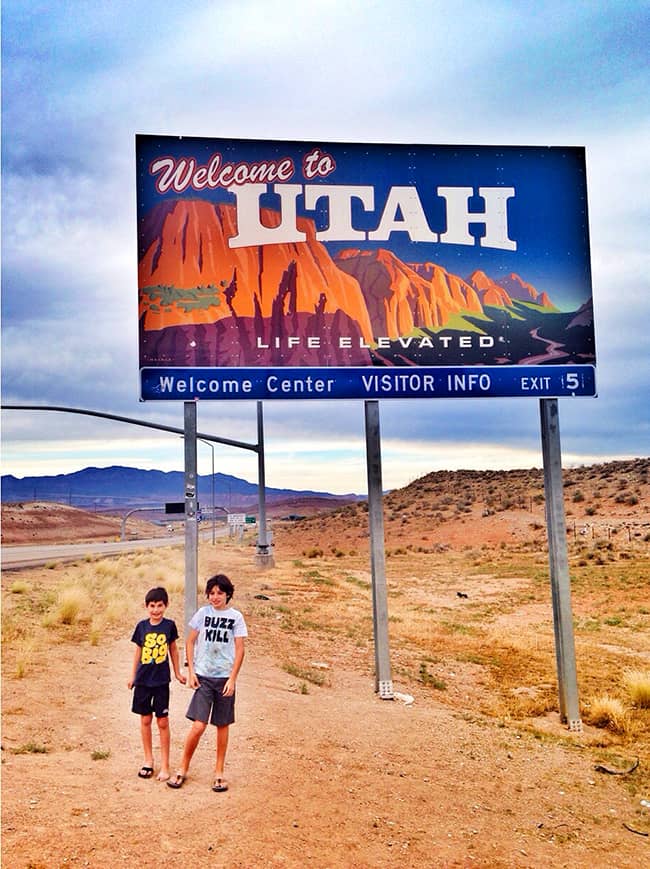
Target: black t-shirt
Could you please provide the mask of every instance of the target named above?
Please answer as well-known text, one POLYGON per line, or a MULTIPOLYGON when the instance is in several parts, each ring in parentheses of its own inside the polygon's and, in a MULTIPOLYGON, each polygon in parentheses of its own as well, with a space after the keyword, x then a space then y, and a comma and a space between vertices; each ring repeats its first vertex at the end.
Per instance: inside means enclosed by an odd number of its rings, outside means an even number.
POLYGON ((134 684, 142 686, 153 687, 168 684, 171 680, 168 651, 171 643, 178 639, 178 632, 175 622, 164 617, 159 624, 153 625, 149 619, 144 619, 136 625, 131 640, 140 647, 140 659, 138 663, 134 684))

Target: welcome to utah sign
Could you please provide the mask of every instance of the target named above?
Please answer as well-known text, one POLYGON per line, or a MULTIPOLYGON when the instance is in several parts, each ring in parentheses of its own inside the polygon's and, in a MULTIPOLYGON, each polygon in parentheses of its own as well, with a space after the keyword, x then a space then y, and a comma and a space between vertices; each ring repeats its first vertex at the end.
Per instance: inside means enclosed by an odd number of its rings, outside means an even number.
POLYGON ((595 355, 584 152, 582 148, 402 145, 384 145, 136 136, 141 393, 143 399, 272 399, 595 395, 595 355))

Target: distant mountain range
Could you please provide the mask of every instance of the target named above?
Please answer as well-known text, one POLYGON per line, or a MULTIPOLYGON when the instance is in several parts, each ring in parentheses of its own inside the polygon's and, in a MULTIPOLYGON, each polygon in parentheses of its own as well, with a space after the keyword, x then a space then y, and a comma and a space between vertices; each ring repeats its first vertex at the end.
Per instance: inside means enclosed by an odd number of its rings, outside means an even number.
MULTIPOLYGON (((167 503, 184 501, 184 473, 180 471, 167 472, 118 466, 105 468, 87 468, 73 473, 48 476, 18 478, 12 475, 3 475, 1 479, 2 501, 9 502, 43 500, 86 508, 123 510, 138 507, 160 507, 167 503)), ((258 497, 258 485, 234 476, 218 473, 214 477, 215 505, 230 511, 256 504, 258 497)), ((359 497, 351 494, 342 496, 308 490, 266 488, 266 499, 268 503, 304 498, 315 498, 348 501, 359 497)), ((197 482, 199 505, 208 508, 212 501, 212 475, 198 475, 197 482)))

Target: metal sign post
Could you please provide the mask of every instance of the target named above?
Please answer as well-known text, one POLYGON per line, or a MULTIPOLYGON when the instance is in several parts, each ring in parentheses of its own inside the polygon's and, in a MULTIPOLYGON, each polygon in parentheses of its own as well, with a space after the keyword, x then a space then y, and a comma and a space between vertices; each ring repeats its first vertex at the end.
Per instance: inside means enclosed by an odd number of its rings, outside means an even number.
POLYGON ((379 402, 373 400, 365 402, 365 411, 368 493, 368 507, 371 549, 373 616, 376 672, 375 677, 375 689, 382 699, 393 699, 393 685, 391 676, 389 652, 387 590, 385 568, 383 501, 379 413, 379 402))
POLYGON ((558 407, 558 399, 540 399, 540 410, 547 526, 549 546, 549 559, 555 638, 555 646, 559 693, 560 716, 567 724, 569 730, 580 732, 582 728, 579 706, 568 562, 568 555, 564 506, 558 407))
POLYGON ((184 477, 185 499, 185 588, 184 599, 186 628, 197 607, 198 559, 197 479, 197 410, 195 401, 184 402, 184 477))
POLYGON ((263 421, 263 403, 258 400, 257 405, 258 472, 258 501, 259 511, 258 538, 256 558, 256 563, 262 567, 273 567, 275 563, 270 544, 269 534, 267 528, 265 493, 266 489, 265 474, 264 430, 263 421))

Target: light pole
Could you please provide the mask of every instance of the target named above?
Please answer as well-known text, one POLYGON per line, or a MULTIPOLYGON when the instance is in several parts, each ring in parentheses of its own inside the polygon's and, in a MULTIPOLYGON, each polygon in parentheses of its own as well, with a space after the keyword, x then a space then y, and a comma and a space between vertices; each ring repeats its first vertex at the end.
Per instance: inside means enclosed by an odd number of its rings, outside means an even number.
POLYGON ((212 467, 211 488, 212 523, 212 544, 215 545, 216 541, 216 519, 215 496, 215 477, 214 454, 214 447, 212 443, 202 438, 197 438, 203 443, 207 445, 211 450, 212 467))

